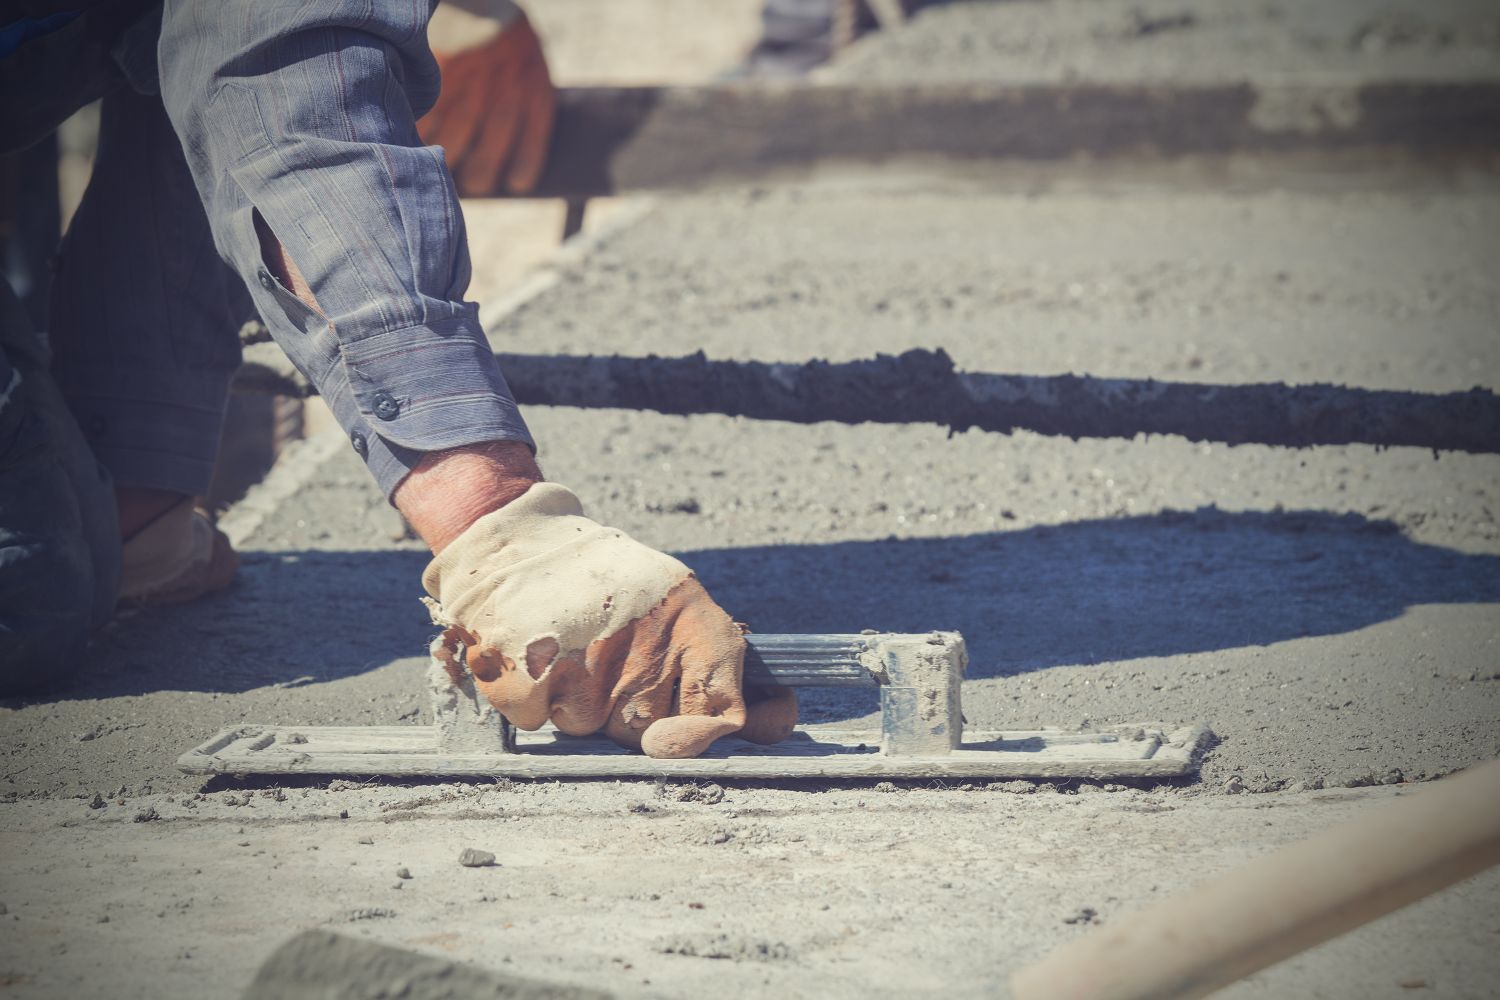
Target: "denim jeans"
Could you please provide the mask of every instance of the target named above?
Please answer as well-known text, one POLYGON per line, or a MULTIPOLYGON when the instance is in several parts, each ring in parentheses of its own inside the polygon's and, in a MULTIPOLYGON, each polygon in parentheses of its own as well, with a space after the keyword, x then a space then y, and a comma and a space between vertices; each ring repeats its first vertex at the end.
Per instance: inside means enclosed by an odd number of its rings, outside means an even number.
MULTIPOLYGON (((95 96, 102 96, 100 148, 93 179, 58 257, 49 326, 58 381, 96 453, 120 483, 201 494, 211 473, 229 380, 240 358, 235 331, 257 311, 281 347, 318 388, 387 496, 425 452, 490 440, 532 441, 482 331, 475 305, 463 300, 471 271, 462 216, 441 149, 422 146, 414 122, 435 100, 440 79, 425 36, 433 0, 166 0, 101 44, 96 32, 65 30, 24 44, 0 65, 0 90, 28 98, 0 100, 0 136, 25 140, 95 96), (278 281, 261 258, 257 215, 306 278, 320 308, 311 310, 278 281)), ((79 3, 91 14, 131 5, 79 3)))

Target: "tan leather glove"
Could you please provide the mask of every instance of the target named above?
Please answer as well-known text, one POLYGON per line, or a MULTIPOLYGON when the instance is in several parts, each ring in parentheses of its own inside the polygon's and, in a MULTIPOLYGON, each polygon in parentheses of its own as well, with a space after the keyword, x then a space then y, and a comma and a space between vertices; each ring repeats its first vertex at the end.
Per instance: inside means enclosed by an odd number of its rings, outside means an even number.
POLYGON ((533 731, 550 719, 564 733, 583 736, 602 730, 618 743, 656 757, 693 757, 718 738, 735 733, 757 742, 772 743, 789 736, 797 717, 793 690, 752 691, 749 708, 741 685, 746 644, 741 629, 710 597, 685 564, 585 517, 577 497, 559 484, 537 483, 518 499, 479 520, 433 559, 423 576, 435 622, 447 628, 433 651, 453 669, 462 654, 479 690, 516 727, 533 731))
POLYGON ((434 12, 428 28, 429 42, 442 75, 441 92, 432 110, 417 123, 423 143, 442 146, 460 194, 469 198, 527 193, 534 187, 544 167, 551 138, 556 98, 540 42, 521 9, 508 0, 443 0, 434 12))

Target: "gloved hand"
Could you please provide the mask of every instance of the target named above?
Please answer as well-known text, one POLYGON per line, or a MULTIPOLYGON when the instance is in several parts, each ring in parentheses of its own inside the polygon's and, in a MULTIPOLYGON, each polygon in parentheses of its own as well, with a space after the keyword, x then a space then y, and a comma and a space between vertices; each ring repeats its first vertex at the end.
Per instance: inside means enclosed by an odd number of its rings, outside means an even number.
POLYGON ((424 144, 443 146, 460 195, 476 197, 526 193, 535 186, 546 161, 555 110, 555 94, 538 38, 520 8, 508 0, 445 0, 436 7, 428 28, 429 42, 442 75, 441 92, 432 110, 417 123, 424 144))
POLYGON ((789 736, 796 721, 796 699, 791 688, 751 691, 749 707, 741 684, 746 644, 740 627, 715 603, 685 565, 583 515, 578 499, 562 485, 536 482, 519 498, 477 521, 433 559, 423 576, 435 622, 446 627, 433 651, 455 673, 462 653, 478 689, 516 727, 533 731, 550 719, 564 733, 584 736, 601 730, 621 745, 642 749, 651 757, 692 757, 701 753, 716 739, 731 734, 768 744, 789 736))

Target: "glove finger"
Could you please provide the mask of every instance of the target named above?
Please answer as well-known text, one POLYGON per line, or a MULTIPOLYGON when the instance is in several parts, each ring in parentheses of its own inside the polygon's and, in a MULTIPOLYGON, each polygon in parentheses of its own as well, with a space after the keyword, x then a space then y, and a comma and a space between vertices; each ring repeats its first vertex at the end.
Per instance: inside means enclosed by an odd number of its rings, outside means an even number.
POLYGON ((581 657, 576 656, 561 660, 553 667, 552 690, 556 692, 550 707, 552 723, 561 731, 570 735, 591 735, 606 727, 614 700, 609 681, 616 675, 606 665, 625 661, 632 635, 628 628, 612 636, 593 642, 581 657))
POLYGON ((513 67, 503 67, 488 77, 482 87, 475 87, 475 96, 483 96, 484 106, 475 106, 473 114, 483 122, 455 172, 460 195, 472 198, 499 193, 499 184, 520 128, 520 117, 526 98, 525 87, 513 67))
POLYGON ((712 600, 699 582, 690 576, 672 592, 683 597, 683 606, 672 627, 672 645, 682 650, 682 675, 679 687, 677 713, 685 715, 720 715, 731 712, 742 725, 745 705, 742 688, 743 662, 747 645, 739 626, 712 600))
POLYGON ((737 734, 739 738, 759 744, 772 744, 784 740, 794 731, 798 716, 798 703, 795 689, 786 687, 750 687, 745 690, 746 710, 746 721, 744 726, 737 734))
POLYGON ((468 655, 469 668, 475 679, 475 686, 506 719, 519 728, 530 731, 537 729, 548 720, 550 714, 549 691, 554 677, 549 674, 540 681, 527 670, 517 669, 516 664, 500 650, 481 644, 476 648, 471 648, 468 655))
POLYGON ((461 194, 468 194, 461 179, 466 164, 485 140, 489 104, 494 87, 489 83, 493 74, 483 65, 484 49, 449 57, 442 86, 434 113, 438 116, 442 127, 434 132, 434 140, 444 148, 445 159, 461 194))
POLYGON ((477 122, 469 108, 469 96, 474 90, 475 67, 461 55, 455 56, 434 53, 440 72, 442 81, 438 97, 433 106, 417 123, 419 135, 425 144, 442 146, 450 169, 465 152, 477 129, 477 122))
POLYGON ((528 65, 521 78, 521 87, 526 99, 517 137, 514 142, 504 179, 506 189, 513 194, 525 194, 534 189, 545 167, 549 153, 556 108, 556 96, 545 66, 539 57, 528 65))
POLYGON ((641 737, 641 749, 647 756, 657 759, 680 759, 698 757, 720 738, 734 734, 741 728, 740 724, 721 717, 681 715, 660 720, 652 724, 641 737))
MULTIPOLYGON (((605 728, 606 735, 620 745, 630 749, 641 750, 643 733, 650 726, 669 716, 673 709, 676 685, 681 670, 680 657, 671 647, 664 606, 659 606, 650 613, 626 628, 615 639, 626 637, 625 649, 619 659, 608 662, 620 663, 612 710, 605 728)), ((595 671, 604 668, 605 662, 594 664, 595 671)))
POLYGON ((740 730, 746 722, 746 709, 741 684, 746 643, 738 626, 710 597, 697 580, 689 577, 668 596, 682 607, 673 624, 671 646, 681 665, 674 716, 652 724, 642 737, 642 749, 651 757, 690 757, 700 755, 713 741, 740 730))

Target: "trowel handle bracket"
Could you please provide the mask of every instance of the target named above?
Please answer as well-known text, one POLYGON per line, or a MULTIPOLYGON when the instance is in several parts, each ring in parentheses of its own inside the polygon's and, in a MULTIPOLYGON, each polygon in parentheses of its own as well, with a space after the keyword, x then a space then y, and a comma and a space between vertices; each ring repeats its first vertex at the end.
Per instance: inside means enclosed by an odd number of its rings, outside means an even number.
POLYGON ((944 755, 961 747, 964 722, 961 703, 961 686, 968 659, 963 636, 953 632, 935 632, 924 634, 886 634, 875 647, 884 663, 885 679, 881 686, 882 750, 888 755, 944 755))
POLYGON ((881 691, 882 723, 882 748, 886 754, 944 754, 960 747, 963 724, 959 690, 968 659, 962 636, 948 631, 919 634, 873 633, 849 634, 749 634, 744 676, 746 685, 781 686, 878 686, 881 691))
POLYGON ((879 646, 880 634, 752 634, 746 636, 748 646, 744 666, 745 685, 808 687, 877 687, 886 680, 885 663, 875 648, 879 646))

